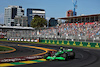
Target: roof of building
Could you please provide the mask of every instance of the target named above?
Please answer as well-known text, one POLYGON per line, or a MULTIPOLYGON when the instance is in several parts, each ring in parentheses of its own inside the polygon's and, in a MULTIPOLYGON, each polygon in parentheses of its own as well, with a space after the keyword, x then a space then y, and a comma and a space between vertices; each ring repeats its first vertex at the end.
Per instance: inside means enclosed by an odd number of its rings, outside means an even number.
POLYGON ((77 18, 84 17, 95 16, 100 16, 100 14, 94 14, 90 15, 86 15, 74 16, 67 17, 59 18, 57 19, 64 19, 64 20, 72 18, 77 18))
POLYGON ((42 11, 46 11, 44 9, 40 9, 32 8, 27 8, 27 10, 35 10, 42 11))
POLYGON ((14 26, 0 26, 0 28, 9 28, 13 29, 11 28, 16 29, 27 29, 34 30, 35 28, 30 27, 26 27, 14 26))

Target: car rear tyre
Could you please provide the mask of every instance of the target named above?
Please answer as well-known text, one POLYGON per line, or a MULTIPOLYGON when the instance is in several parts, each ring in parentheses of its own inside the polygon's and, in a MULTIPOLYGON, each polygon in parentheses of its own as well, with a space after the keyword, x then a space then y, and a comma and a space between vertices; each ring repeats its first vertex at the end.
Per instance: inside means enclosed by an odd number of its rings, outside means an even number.
POLYGON ((70 52, 69 55, 70 59, 74 59, 75 57, 75 52, 70 52))
POLYGON ((68 54, 66 53, 64 53, 63 56, 65 59, 66 60, 68 60, 68 54))

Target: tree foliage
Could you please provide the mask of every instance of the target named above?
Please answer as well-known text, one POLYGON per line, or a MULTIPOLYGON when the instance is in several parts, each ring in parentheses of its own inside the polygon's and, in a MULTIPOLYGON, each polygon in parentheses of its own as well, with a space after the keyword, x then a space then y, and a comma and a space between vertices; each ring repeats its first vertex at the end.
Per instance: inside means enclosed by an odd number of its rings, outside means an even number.
POLYGON ((43 18, 39 17, 41 16, 35 15, 33 20, 31 22, 31 27, 35 28, 44 27, 46 24, 47 20, 43 18))

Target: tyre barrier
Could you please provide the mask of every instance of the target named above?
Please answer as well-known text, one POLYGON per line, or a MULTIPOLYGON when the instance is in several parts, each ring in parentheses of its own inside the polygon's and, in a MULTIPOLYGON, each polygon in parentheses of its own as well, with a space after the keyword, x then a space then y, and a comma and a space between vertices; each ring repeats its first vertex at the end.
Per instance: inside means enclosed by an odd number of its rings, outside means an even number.
POLYGON ((78 46, 91 47, 100 48, 100 43, 96 43, 84 42, 79 42, 71 41, 59 40, 41 40, 40 42, 52 44, 56 44, 59 45, 57 44, 68 45, 78 46))
POLYGON ((39 41, 38 37, 37 39, 20 39, 14 38, 10 38, 6 40, 11 41, 22 41, 33 42, 39 42, 39 41))

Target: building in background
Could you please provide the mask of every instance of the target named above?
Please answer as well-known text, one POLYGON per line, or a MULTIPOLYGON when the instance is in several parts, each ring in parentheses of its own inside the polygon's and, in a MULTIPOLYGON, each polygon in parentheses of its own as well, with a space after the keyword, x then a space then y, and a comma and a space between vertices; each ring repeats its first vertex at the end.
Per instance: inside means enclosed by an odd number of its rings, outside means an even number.
POLYGON ((0 24, 0 26, 4 26, 4 24, 0 24))
POLYGON ((58 20, 54 18, 50 18, 49 22, 49 26, 52 26, 50 27, 55 26, 58 24, 58 20))
POLYGON ((5 9, 4 22, 5 25, 8 26, 14 26, 14 20, 15 16, 24 16, 24 8, 23 10, 22 6, 9 6, 6 8, 5 9))
POLYGON ((45 10, 43 9, 34 9, 28 8, 27 11, 28 23, 29 28, 31 25, 30 25, 33 18, 34 20, 34 16, 37 15, 41 17, 41 18, 45 18, 45 10))
POLYGON ((28 25, 27 17, 25 16, 15 16, 14 20, 15 22, 14 21, 14 26, 18 26, 27 27, 28 25))
MULTIPOLYGON (((74 11, 70 10, 66 12, 66 17, 68 17, 73 16, 73 12, 74 11)), ((75 11, 75 17, 77 13, 75 11)))
POLYGON ((100 14, 92 14, 90 15, 84 15, 76 16, 66 17, 60 18, 58 19, 65 20, 66 20, 67 23, 76 23, 76 22, 80 23, 85 22, 83 23, 90 22, 100 22, 100 14))

